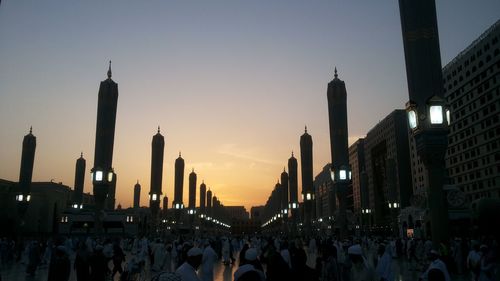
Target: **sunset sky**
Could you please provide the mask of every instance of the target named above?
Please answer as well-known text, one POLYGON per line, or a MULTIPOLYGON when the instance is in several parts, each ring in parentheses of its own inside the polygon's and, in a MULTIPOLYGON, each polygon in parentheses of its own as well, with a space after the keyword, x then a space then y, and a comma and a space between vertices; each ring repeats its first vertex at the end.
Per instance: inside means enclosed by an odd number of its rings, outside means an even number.
MULTIPOLYGON (((131 207, 134 185, 138 179, 142 186, 141 205, 146 205, 150 186, 151 140, 159 125, 165 138, 163 191, 173 202, 174 162, 180 150, 186 162, 184 193, 184 204, 188 204, 187 177, 193 167, 198 175, 198 187, 203 179, 224 205, 244 205, 248 211, 251 206, 264 204, 293 150, 300 156, 299 141, 306 124, 314 142, 314 170, 316 175, 330 159, 326 88, 336 66, 347 87, 350 143, 362 136, 395 108, 403 108, 408 98, 398 2, 394 0, 366 1, 225 0, 159 1, 107 1, 3 0, 0 5, 0 178, 18 182, 22 140, 32 126, 37 142, 33 180, 62 182, 73 187, 75 162, 82 151, 87 161, 85 192, 91 192, 90 171, 93 164, 98 89, 100 81, 105 80, 108 63, 112 59, 113 80, 118 83, 119 93, 113 164, 118 177, 117 200, 124 207, 131 207)), ((436 0, 443 67, 499 18, 500 0, 436 0)))

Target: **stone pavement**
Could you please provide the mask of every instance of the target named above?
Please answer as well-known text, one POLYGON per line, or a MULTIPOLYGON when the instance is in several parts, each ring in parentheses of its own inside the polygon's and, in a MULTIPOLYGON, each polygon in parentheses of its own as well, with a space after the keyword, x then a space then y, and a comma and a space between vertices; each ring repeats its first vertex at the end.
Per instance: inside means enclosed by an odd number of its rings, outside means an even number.
MULTIPOLYGON (((27 276, 25 272, 26 266, 20 263, 14 263, 2 267, 1 272, 2 281, 47 281, 48 266, 44 265, 38 268, 34 277, 27 276)), ((421 271, 412 271, 406 261, 394 259, 393 262, 393 267, 395 275, 395 281, 417 281, 421 271)), ((233 265, 225 266, 220 262, 216 264, 214 272, 215 274, 215 281, 232 281, 233 275, 238 266, 231 266, 233 265)), ((467 276, 463 275, 461 276, 452 276, 452 280, 457 281, 463 281, 470 280, 467 276)), ((144 280, 146 281, 151 279, 149 265, 146 265, 144 280)), ((310 255, 308 259, 308 265, 313 266, 315 259, 315 255, 310 255)), ((74 270, 71 271, 70 281, 76 281, 76 275, 74 270)), ((119 281, 118 274, 115 277, 115 281, 119 281)), ((110 263, 110 268, 113 268, 110 263)), ((130 256, 126 258, 129 260, 130 256)))

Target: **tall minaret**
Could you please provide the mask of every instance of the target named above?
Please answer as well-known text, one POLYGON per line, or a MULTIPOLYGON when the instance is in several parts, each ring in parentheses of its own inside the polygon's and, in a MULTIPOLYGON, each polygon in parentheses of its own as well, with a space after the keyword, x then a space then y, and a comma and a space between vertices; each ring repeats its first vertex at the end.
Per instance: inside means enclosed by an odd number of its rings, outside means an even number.
POLYGON ((292 216, 293 214, 293 210, 298 208, 298 177, 297 166, 298 168, 297 160, 294 156, 293 151, 292 154, 288 161, 289 183, 289 192, 290 209, 292 209, 292 216))
POLYGON ((32 133, 32 128, 31 127, 28 135, 24 136, 22 147, 22 152, 20 172, 18 189, 16 193, 16 200, 18 203, 18 210, 19 214, 22 218, 26 212, 31 196, 30 192, 31 192, 32 175, 33 171, 36 146, 36 137, 32 133))
POLYGON ((175 164, 175 173, 174 198, 173 205, 175 209, 183 209, 184 207, 182 200, 183 200, 183 187, 184 173, 184 169, 185 165, 184 160, 181 156, 181 153, 179 153, 179 157, 176 159, 175 164))
POLYGON ((82 152, 80 158, 78 158, 76 162, 75 175, 74 189, 73 196, 73 203, 72 207, 75 208, 82 208, 82 199, 84 187, 84 182, 86 165, 86 161, 83 157, 83 153, 82 152))
POLYGON ((204 180, 200 186, 200 212, 203 214, 205 214, 206 200, 206 186, 204 182, 204 180))
MULTIPOLYGON (((94 163, 92 170, 92 177, 93 187, 96 209, 96 230, 98 233, 102 231, 102 226, 100 218, 101 212, 104 208, 106 199, 107 198, 111 187, 115 181, 115 175, 112 166, 115 127, 117 107, 118 93, 118 85, 111 79, 112 75, 111 68, 111 60, 107 74, 108 78, 100 83, 98 99, 95 146, 94 163)), ((110 198, 113 202, 115 198, 110 198)))
POLYGON ((217 203, 218 203, 218 199, 216 195, 214 194, 212 198, 212 217, 217 217, 219 220, 219 207, 217 203))
POLYGON ((303 222, 305 226, 306 232, 310 232, 310 223, 313 219, 312 214, 312 210, 314 197, 313 180, 313 146, 312 137, 307 132, 307 125, 305 128, 305 132, 300 139, 301 161, 302 190, 302 194, 304 203, 304 215, 303 222))
POLYGON ((281 178, 281 183, 282 191, 281 198, 281 210, 285 217, 286 218, 288 214, 289 204, 289 176, 285 169, 284 167, 284 169, 280 176, 281 178))
POLYGON ((206 202, 207 206, 206 207, 206 212, 207 216, 211 216, 212 214, 212 192, 210 189, 207 191, 206 198, 206 202))
POLYGON ((154 219, 157 215, 160 207, 160 203, 162 192, 162 181, 164 150, 165 143, 164 138, 160 133, 160 127, 158 127, 157 134, 153 136, 152 143, 151 173, 151 180, 149 198, 150 208, 154 219))
POLYGON ((193 169, 189 176, 189 192, 188 205, 189 211, 188 209, 189 214, 194 215, 196 206, 196 190, 197 176, 193 169))
POLYGON ((134 187, 134 201, 133 205, 134 209, 136 209, 140 208, 140 201, 141 185, 140 186, 138 179, 137 182, 134 187))
POLYGON ((331 172, 334 188, 338 194, 339 206, 339 216, 337 220, 339 224, 341 237, 346 239, 347 233, 346 200, 347 190, 350 179, 350 174, 348 148, 347 104, 347 98, 346 89, 344 81, 338 79, 337 69, 335 67, 334 74, 334 79, 328 85, 327 92, 330 130, 331 157, 332 161, 331 168, 331 172))
POLYGON ((167 216, 168 208, 168 197, 166 196, 164 196, 163 201, 162 213, 165 218, 167 216))

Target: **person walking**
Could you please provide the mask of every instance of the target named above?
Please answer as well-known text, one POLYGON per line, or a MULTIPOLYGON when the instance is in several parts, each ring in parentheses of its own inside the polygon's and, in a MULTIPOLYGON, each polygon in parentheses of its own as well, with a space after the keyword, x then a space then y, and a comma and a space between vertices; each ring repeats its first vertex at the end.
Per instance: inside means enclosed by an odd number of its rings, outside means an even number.
POLYGON ((348 248, 348 252, 349 258, 352 263, 352 266, 350 272, 350 276, 349 280, 356 281, 376 281, 374 270, 366 260, 363 255, 361 246, 358 243, 348 248))
POLYGON ((122 264, 125 260, 125 255, 123 251, 118 242, 115 242, 113 246, 113 258, 112 256, 113 264, 113 268, 111 278, 113 279, 115 274, 119 271, 120 275, 124 273, 123 272, 122 264))
POLYGON ((213 281, 214 279, 214 266, 216 262, 218 259, 218 257, 216 253, 211 246, 210 242, 206 240, 205 245, 205 249, 203 250, 201 268, 201 280, 206 281, 213 281))
POLYGON ((49 267, 48 277, 47 281, 68 281, 69 279, 71 267, 69 258, 66 252, 66 248, 60 244, 55 250, 52 256, 49 267))
POLYGON ((203 252, 198 247, 193 247, 187 251, 187 256, 186 261, 176 270, 176 274, 180 275, 182 281, 202 281, 198 277, 196 271, 201 264, 203 252))
MULTIPOLYGON (((430 272, 435 272, 435 269, 441 271, 444 276, 444 281, 451 281, 449 273, 445 264, 439 257, 439 253, 435 250, 431 250, 429 258, 432 261, 427 269, 420 277, 421 280, 432 280, 432 278, 429 278, 430 272)), ((436 276, 440 275, 437 273, 432 274, 438 278, 440 278, 436 276)))
POLYGON ((377 275, 377 280, 386 281, 393 281, 394 279, 394 275, 392 269, 392 260, 390 248, 383 244, 379 245, 378 253, 379 257, 377 265, 375 271, 377 275))
POLYGON ((74 268, 76 272, 77 281, 90 281, 90 263, 89 265, 90 254, 85 243, 81 242, 80 242, 77 250, 75 259, 74 264, 74 268))
POLYGON ((97 246, 96 246, 95 250, 89 261, 90 265, 90 280, 95 281, 105 281, 105 280, 109 273, 108 262, 109 260, 104 256, 103 251, 103 246, 99 245, 97 246))

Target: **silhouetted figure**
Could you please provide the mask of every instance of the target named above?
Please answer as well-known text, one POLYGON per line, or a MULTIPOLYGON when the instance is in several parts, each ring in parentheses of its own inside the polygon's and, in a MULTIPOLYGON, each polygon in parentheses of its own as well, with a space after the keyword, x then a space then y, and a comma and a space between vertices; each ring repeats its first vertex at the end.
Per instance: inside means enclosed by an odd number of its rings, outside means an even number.
POLYGON ((429 270, 428 275, 428 281, 446 281, 444 273, 440 270, 436 268, 432 268, 434 269, 429 270))
POLYGON ((123 273, 122 262, 126 261, 125 260, 125 255, 118 243, 115 243, 113 247, 113 263, 114 267, 113 268, 111 277, 112 277, 113 280, 115 274, 119 271, 120 275, 123 273))
POLYGON ((301 247, 299 248, 295 248, 291 249, 292 265, 292 280, 297 281, 318 281, 318 273, 313 269, 307 266, 307 256, 305 250, 301 247))
POLYGON ((239 254, 239 266, 240 266, 246 263, 245 256, 246 251, 249 249, 249 245, 245 243, 242 248, 242 249, 239 254))
POLYGON ((58 246, 53 253, 50 263, 49 268, 48 277, 48 281, 68 281, 69 279, 71 267, 69 258, 66 252, 66 248, 63 246, 58 246))
POLYGON ((39 243, 37 241, 33 241, 30 245, 29 248, 30 246, 28 253, 28 263, 26 272, 31 276, 34 276, 36 269, 39 265, 40 261, 41 252, 39 243))
POLYGON ((90 280, 95 281, 104 281, 109 271, 109 269, 107 265, 108 261, 108 259, 104 256, 103 251, 103 247, 100 245, 98 245, 95 250, 93 254, 90 258, 90 280))
POLYGON ((202 261, 202 250, 196 247, 193 247, 187 251, 187 258, 185 262, 177 269, 175 273, 181 276, 181 281, 200 281, 197 275, 196 271, 200 265, 202 261))
POLYGON ((90 252, 89 252, 85 243, 81 242, 79 244, 74 263, 74 268, 76 272, 77 281, 89 281, 90 275, 90 265, 89 261, 90 257, 90 252))
POLYGON ((273 245, 269 245, 267 252, 266 262, 267 264, 266 281, 273 281, 290 280, 291 275, 290 273, 290 269, 288 265, 284 260, 281 255, 281 254, 276 251, 273 245))

